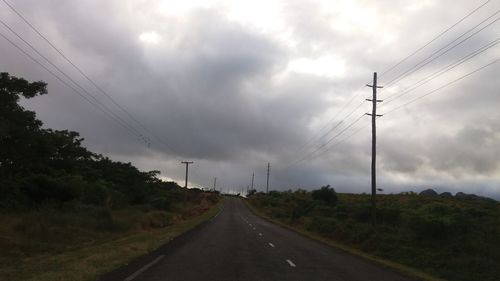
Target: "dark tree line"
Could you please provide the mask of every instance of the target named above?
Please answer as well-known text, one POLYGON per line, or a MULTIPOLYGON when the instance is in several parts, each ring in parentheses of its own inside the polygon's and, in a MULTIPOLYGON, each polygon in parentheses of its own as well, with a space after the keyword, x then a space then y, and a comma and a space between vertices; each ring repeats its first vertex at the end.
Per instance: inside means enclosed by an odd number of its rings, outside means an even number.
POLYGON ((7 73, 0 73, 0 193, 0 208, 36 207, 42 204, 58 204, 70 201, 78 201, 86 204, 107 205, 111 206, 141 204, 158 201, 158 197, 165 199, 165 190, 179 189, 177 184, 161 182, 158 178, 159 171, 142 172, 129 163, 124 163, 113 161, 106 157, 93 153, 82 145, 83 138, 77 132, 65 130, 55 130, 42 128, 43 123, 36 118, 35 112, 27 110, 18 104, 21 98, 28 99, 47 94, 46 83, 40 81, 32 82, 12 76, 7 73))

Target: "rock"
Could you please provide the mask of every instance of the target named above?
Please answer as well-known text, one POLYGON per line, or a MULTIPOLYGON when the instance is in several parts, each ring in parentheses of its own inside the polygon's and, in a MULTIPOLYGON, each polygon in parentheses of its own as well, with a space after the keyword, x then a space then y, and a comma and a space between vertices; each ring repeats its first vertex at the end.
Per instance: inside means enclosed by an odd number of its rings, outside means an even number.
POLYGON ((457 192, 459 193, 456 193, 455 197, 458 198, 476 199, 488 199, 484 197, 483 197, 473 194, 468 194, 461 192, 457 192))
POLYGON ((479 196, 475 194, 468 194, 461 192, 459 192, 455 194, 455 198, 463 199, 476 200, 482 200, 492 202, 496 202, 496 200, 487 197, 479 196))
POLYGON ((453 197, 453 195, 449 192, 444 192, 438 195, 441 197, 447 197, 445 198, 453 197))
POLYGON ((456 198, 467 198, 468 196, 468 195, 462 192, 457 192, 455 195, 456 198))
POLYGON ((432 189, 427 189, 419 193, 420 196, 438 196, 438 193, 432 189))

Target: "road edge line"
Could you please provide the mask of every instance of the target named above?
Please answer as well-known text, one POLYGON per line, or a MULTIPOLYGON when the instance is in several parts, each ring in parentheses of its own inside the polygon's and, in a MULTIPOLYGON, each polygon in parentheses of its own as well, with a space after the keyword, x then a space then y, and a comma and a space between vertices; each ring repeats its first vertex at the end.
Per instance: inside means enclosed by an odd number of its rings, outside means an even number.
POLYGON ((131 275, 124 279, 124 281, 130 281, 134 279, 142 273, 147 270, 162 259, 163 259, 165 255, 161 255, 159 256, 151 262, 147 264, 135 272, 131 275))

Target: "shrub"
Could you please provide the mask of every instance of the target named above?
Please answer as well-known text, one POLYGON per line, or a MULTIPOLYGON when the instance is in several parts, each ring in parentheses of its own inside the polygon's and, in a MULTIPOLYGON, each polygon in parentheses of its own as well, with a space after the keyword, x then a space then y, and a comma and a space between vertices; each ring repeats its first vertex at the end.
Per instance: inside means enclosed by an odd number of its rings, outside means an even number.
POLYGON ((320 188, 322 189, 312 191, 312 198, 315 200, 322 201, 328 204, 332 204, 336 203, 338 199, 335 190, 328 185, 326 186, 320 188))
POLYGON ((393 207, 383 207, 379 209, 377 209, 377 214, 378 220, 382 222, 383 223, 390 225, 398 225, 400 222, 400 216, 401 212, 399 208, 393 207))
POLYGON ((102 206, 104 203, 108 193, 107 189, 105 185, 100 183, 96 183, 94 184, 90 184, 86 186, 83 190, 82 195, 82 202, 86 204, 90 204, 98 206, 102 206))
POLYGON ((166 210, 170 210, 172 204, 167 198, 161 198, 163 197, 152 199, 150 203, 153 208, 155 209, 166 210))
POLYGON ((308 230, 316 231, 319 233, 324 234, 328 234, 333 232, 336 230, 337 226, 335 219, 324 217, 313 217, 312 221, 310 223, 307 228, 308 228, 308 230))
POLYGON ((79 197, 80 191, 77 186, 69 184, 65 181, 45 175, 33 175, 24 179, 21 184, 21 191, 28 199, 32 203, 38 205, 47 201, 54 201, 59 203, 73 200, 79 197))

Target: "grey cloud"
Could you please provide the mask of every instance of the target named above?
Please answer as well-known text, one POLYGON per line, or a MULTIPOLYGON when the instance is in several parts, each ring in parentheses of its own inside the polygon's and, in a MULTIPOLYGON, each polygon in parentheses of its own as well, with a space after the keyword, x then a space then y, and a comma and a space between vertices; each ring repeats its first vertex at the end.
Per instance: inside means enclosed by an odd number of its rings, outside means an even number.
MULTIPOLYGON (((340 11, 340 6, 332 8, 330 14, 324 13, 320 2, 288 1, 284 9, 284 23, 298 45, 291 47, 271 35, 230 20, 216 7, 194 9, 181 18, 162 15, 144 1, 125 3, 118 1, 41 2, 24 0, 15 2, 16 6, 100 85, 147 127, 168 144, 172 151, 153 137, 149 148, 74 95, 70 91, 16 52, 6 42, 0 42, 2 70, 33 80, 49 81, 49 95, 24 102, 27 107, 34 109, 48 127, 67 128, 81 132, 90 148, 123 161, 130 161, 145 169, 160 168, 166 176, 181 180, 183 171, 177 159, 195 159, 193 182, 208 186, 216 174, 225 186, 247 186, 253 170, 258 176, 258 186, 263 187, 266 162, 272 162, 271 187, 283 189, 300 187, 315 188, 329 184, 344 192, 369 192, 370 128, 345 143, 334 147, 311 160, 286 168, 297 157, 296 152, 315 131, 309 128, 313 120, 330 118, 326 111, 337 112, 357 89, 365 90, 341 116, 345 116, 359 101, 370 95, 370 89, 363 88, 373 71, 381 71, 413 51, 462 16, 475 5, 465 1, 460 4, 438 3, 415 12, 404 11, 405 2, 363 2, 364 7, 383 14, 380 31, 376 34, 363 30, 353 33, 337 31, 331 24, 340 11), (331 78, 302 73, 282 74, 291 59, 302 57, 315 58, 330 54, 339 55, 347 64, 345 78, 331 78), (163 41, 156 46, 145 46, 137 39, 141 32, 156 31, 163 41), (391 43, 382 43, 383 35, 394 35, 397 40, 391 43), (149 21, 141 24, 141 18, 146 16, 149 21)), ((379 159, 380 185, 389 193, 432 185, 468 192, 472 190, 485 194, 498 194, 499 117, 494 115, 499 102, 496 66, 395 113, 383 117, 379 123, 379 159)), ((403 82, 404 86, 463 55, 492 39, 493 31, 489 29, 403 82)), ((417 90, 384 110, 422 94, 453 78, 495 58, 497 51, 493 50, 464 67, 417 90)), ((449 40, 489 12, 485 10, 471 21, 451 33, 383 77, 381 83, 387 82, 449 40)), ((64 62, 8 11, 2 10, 0 15, 34 42, 56 62, 64 62)), ((135 127, 140 128, 104 97, 99 97, 135 127)), ((363 106, 344 126, 365 112, 363 106)), ((325 138, 306 151, 325 143, 325 138)), ((71 73, 76 73, 68 66, 64 66, 71 73)), ((388 95, 381 89, 381 98, 388 95)), ((358 124, 367 124, 368 118, 358 124)))

